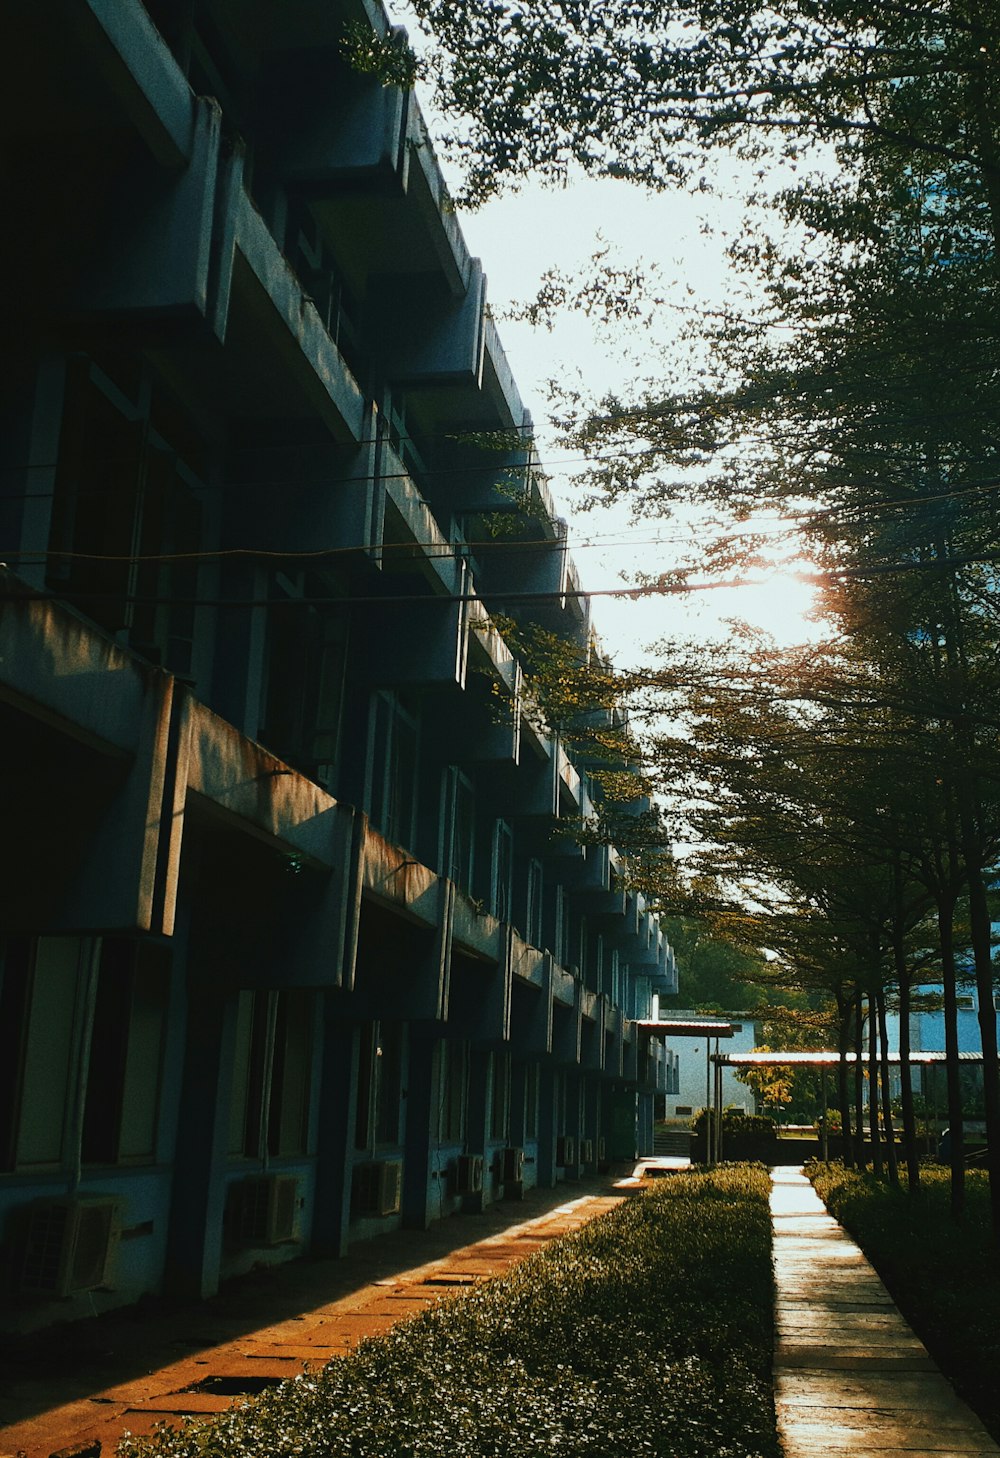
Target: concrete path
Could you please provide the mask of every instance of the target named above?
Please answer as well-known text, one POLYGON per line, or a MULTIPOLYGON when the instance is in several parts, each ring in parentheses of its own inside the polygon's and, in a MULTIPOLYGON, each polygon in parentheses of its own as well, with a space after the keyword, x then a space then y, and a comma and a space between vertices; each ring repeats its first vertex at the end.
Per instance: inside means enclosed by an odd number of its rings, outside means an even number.
POLYGON ((778 1166, 771 1172, 777 1314, 775 1358, 775 1396, 779 1429, 787 1458, 828 1458, 845 1453, 857 1458, 905 1454, 907 1458, 980 1458, 1000 1452, 977 1418, 956 1395, 898 1311, 868 1260, 827 1211, 798 1166, 778 1166))
POLYGON ((183 1417, 206 1418, 310 1366, 319 1366, 436 1301, 510 1267, 550 1241, 568 1233, 623 1202, 641 1181, 609 1179, 589 1185, 561 1186, 558 1191, 529 1191, 523 1203, 491 1205, 484 1213, 453 1216, 424 1232, 397 1231, 354 1247, 345 1260, 299 1261, 242 1279, 208 1302, 181 1309, 123 1310, 34 1342, 26 1340, 19 1356, 0 1363, 0 1458, 46 1458, 65 1449, 81 1458, 111 1458, 124 1431, 146 1434, 158 1423, 178 1424, 183 1417))

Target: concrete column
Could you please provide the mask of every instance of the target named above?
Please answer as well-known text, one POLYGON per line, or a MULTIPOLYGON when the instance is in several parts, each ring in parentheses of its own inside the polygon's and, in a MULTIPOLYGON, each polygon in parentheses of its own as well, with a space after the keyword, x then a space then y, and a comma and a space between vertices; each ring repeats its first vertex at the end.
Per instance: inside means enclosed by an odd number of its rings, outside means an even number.
POLYGON ((558 1129, 558 1073, 551 1065, 543 1064, 540 1070, 539 1081, 537 1172, 538 1188, 553 1188, 556 1182, 555 1169, 555 1146, 558 1129))
POLYGON ((312 1243, 317 1252, 342 1255, 347 1251, 349 1234, 353 1140, 356 1120, 359 1032, 356 1024, 346 1022, 336 1015, 333 996, 325 995, 322 1070, 317 1148, 315 1207, 312 1243))
POLYGON ((434 1101, 434 1057, 437 1039, 428 1033, 417 1033, 411 1027, 408 1042, 407 1072, 404 1085, 405 1097, 405 1130, 403 1196, 402 1214, 404 1227, 425 1230, 440 1210, 442 1193, 438 1188, 438 1179, 432 1179, 432 1144, 436 1136, 436 1109, 434 1101))
POLYGON ((526 1137, 525 1116, 526 1112, 527 1064, 514 1058, 511 1063, 509 1113, 509 1124, 508 1143, 515 1147, 523 1147, 526 1137))
MULTIPOLYGON (((490 1072, 492 1061, 484 1048, 473 1043, 470 1047, 470 1060, 466 1130, 466 1147, 469 1154, 485 1156, 489 1119, 490 1087, 490 1072)), ((466 1210, 482 1209, 487 1201, 489 1176, 484 1160, 483 1188, 478 1194, 465 1197, 464 1206, 466 1210)))
POLYGON ((590 1077, 583 1080, 583 1093, 584 1099, 582 1133, 582 1137, 591 1140, 593 1145, 593 1161, 590 1168, 592 1173, 598 1162, 599 1156, 598 1143, 602 1129, 600 1086, 599 1078, 590 1077))
POLYGON ((225 1198, 225 1162, 228 1140, 229 1088, 235 1033, 236 998, 215 987, 196 983, 189 976, 187 994, 187 1031, 182 1092, 180 1102, 165 1282, 172 1295, 201 1300, 217 1291, 222 1250, 222 1227, 225 1198))

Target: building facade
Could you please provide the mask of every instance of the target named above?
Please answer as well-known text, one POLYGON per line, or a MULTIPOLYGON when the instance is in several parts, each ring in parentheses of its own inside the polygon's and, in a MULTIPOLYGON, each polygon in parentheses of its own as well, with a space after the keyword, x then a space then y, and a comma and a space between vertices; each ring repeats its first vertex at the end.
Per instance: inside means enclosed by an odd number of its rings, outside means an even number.
POLYGON ((595 653, 589 610, 531 445, 531 428, 488 311, 482 267, 467 251, 413 95, 351 68, 344 58, 345 23, 363 26, 385 47, 401 43, 371 0, 37 0, 0 16, 9 81, 0 104, 11 224, 5 229, 4 389, 0 398, 0 728, 5 864, 0 890, 0 1293, 6 1325, 44 1324, 169 1290, 199 1296, 255 1263, 326 1250, 581 1174, 650 1147, 653 1103, 674 1075, 663 1041, 633 1025, 677 985, 672 955, 655 918, 625 884, 617 852, 558 832, 594 805, 594 764, 575 762, 534 712, 503 624, 530 620, 595 653))
MULTIPOLYGON (((698 1024, 715 1015, 731 1026, 731 1033, 723 1040, 698 1036, 685 1036, 670 1040, 676 1053, 672 1061, 672 1079, 660 1106, 667 1121, 687 1126, 702 1109, 712 1106, 715 1097, 711 1056, 720 1050, 724 1053, 752 1052, 761 1040, 761 1023, 746 1013, 738 1012, 709 1015, 690 1009, 672 1009, 667 1016, 674 1021, 698 1024)), ((739 1109, 748 1115, 756 1112, 754 1093, 748 1085, 737 1078, 735 1069, 724 1067, 722 1071, 722 1107, 739 1109)))

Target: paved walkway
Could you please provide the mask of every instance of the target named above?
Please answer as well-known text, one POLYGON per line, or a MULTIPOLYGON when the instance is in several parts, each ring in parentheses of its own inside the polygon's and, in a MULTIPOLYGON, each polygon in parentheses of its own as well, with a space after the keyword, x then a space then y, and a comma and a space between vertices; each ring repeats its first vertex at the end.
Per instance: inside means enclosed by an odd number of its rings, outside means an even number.
POLYGON ((111 1458, 123 1432, 146 1433, 157 1423, 224 1411, 238 1396, 257 1392, 312 1365, 317 1366, 448 1294, 503 1271, 556 1237, 566 1234, 621 1202, 641 1181, 626 1177, 617 1188, 611 1181, 527 1193, 524 1203, 492 1205, 482 1214, 453 1216, 422 1232, 394 1232, 354 1247, 345 1260, 300 1260, 236 1281, 213 1300, 174 1310, 133 1309, 58 1329, 12 1348, 0 1365, 0 1458, 44 1458, 63 1449, 111 1458))
POLYGON ((775 1394, 779 1428, 787 1458, 827 1458, 844 1453, 859 1458, 905 1454, 907 1458, 985 1458, 1000 1452, 977 1418, 957 1396, 897 1310, 866 1257, 829 1214, 798 1166, 774 1168, 772 1206, 777 1297, 777 1334, 775 1354, 775 1394))

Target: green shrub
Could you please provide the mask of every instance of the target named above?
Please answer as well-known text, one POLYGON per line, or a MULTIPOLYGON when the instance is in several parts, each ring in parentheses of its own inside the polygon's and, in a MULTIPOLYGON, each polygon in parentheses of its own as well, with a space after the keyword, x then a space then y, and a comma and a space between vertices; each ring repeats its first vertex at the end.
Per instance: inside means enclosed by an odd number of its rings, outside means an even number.
POLYGON ((534 1458, 540 1449, 556 1458, 627 1458, 669 1454, 673 1458, 778 1458, 770 1383, 773 1296, 767 1173, 760 1167, 734 1166, 672 1177, 481 1286, 435 1306, 314 1373, 305 1374, 210 1422, 125 1441, 120 1451, 131 1458, 373 1458, 534 1458))
POLYGON ((1000 1368, 1000 1333, 995 1316, 1000 1307, 1000 1252, 992 1238, 988 1177, 983 1170, 966 1172, 966 1212, 959 1224, 950 1215, 950 1176, 946 1168, 922 1167, 919 1190, 910 1196, 905 1184, 898 1190, 869 1174, 817 1162, 807 1165, 807 1173, 832 1214, 843 1224, 875 1266, 896 1303, 963 1398, 977 1411, 995 1438, 1000 1439, 1000 1391, 996 1375, 1000 1368))
MULTIPOLYGON (((749 1134, 766 1137, 775 1136, 777 1132, 777 1123, 771 1116, 763 1114, 748 1114, 739 1106, 725 1107, 722 1114, 722 1127, 723 1135, 732 1135, 749 1134)), ((701 1108, 693 1120, 691 1127, 697 1133, 705 1135, 706 1110, 701 1108)))

